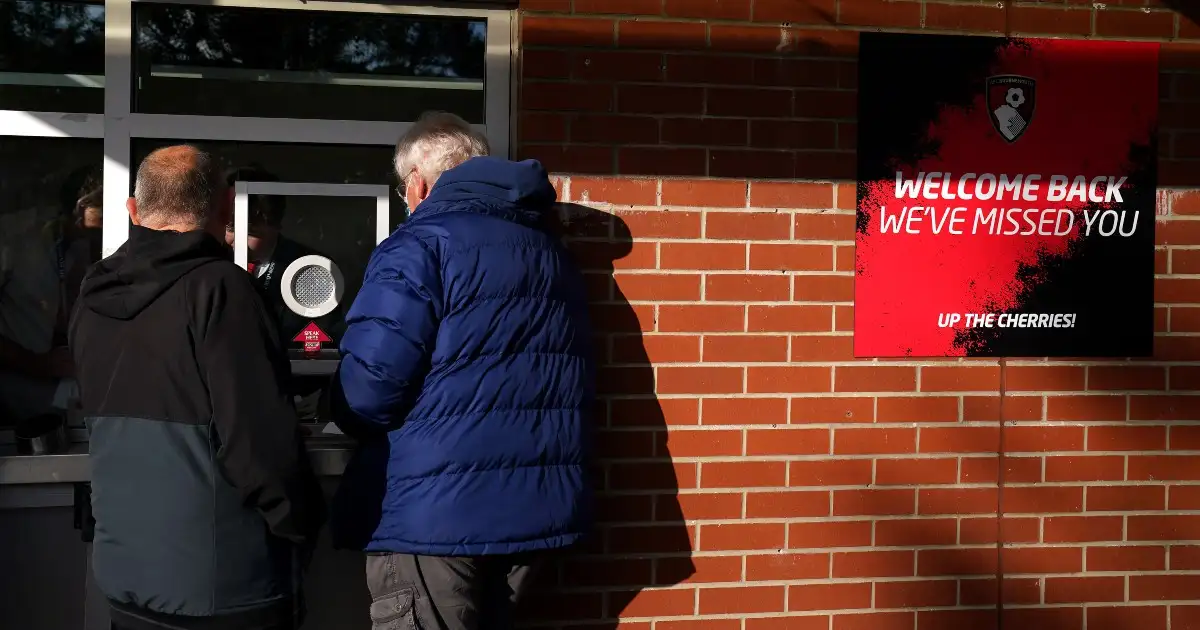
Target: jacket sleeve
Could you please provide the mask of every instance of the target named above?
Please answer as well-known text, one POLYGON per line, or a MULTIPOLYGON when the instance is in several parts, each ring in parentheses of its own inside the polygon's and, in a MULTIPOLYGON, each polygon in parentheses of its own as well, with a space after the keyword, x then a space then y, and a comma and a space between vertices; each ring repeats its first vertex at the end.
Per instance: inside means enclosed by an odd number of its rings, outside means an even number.
POLYGON ((226 479, 239 490, 246 504, 255 508, 264 517, 272 534, 298 544, 311 544, 321 526, 323 498, 306 454, 295 411, 287 393, 288 362, 260 295, 249 279, 229 275, 217 282, 203 303, 197 305, 198 359, 209 391, 216 433, 220 442, 219 465, 226 479))
POLYGON ((415 401, 430 367, 431 355, 443 309, 441 273, 435 251, 402 227, 377 248, 368 266, 363 285, 348 312, 346 329, 341 342, 342 357, 333 398, 337 425, 347 434, 360 437, 397 428, 415 401))

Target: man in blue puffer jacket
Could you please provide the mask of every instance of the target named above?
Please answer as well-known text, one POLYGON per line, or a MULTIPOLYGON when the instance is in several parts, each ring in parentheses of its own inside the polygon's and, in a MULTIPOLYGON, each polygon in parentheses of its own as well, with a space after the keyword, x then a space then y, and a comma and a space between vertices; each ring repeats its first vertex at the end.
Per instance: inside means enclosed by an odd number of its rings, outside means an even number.
POLYGON ((488 156, 488 142, 457 116, 439 113, 423 116, 398 144, 395 163, 412 216, 374 251, 362 288, 348 313, 334 397, 338 427, 360 441, 334 503, 333 526, 336 545, 366 550, 372 621, 375 629, 465 630, 511 627, 511 607, 526 590, 542 552, 573 545, 591 526, 591 490, 588 472, 594 369, 584 281, 551 228, 557 194, 537 161, 513 162, 488 156))

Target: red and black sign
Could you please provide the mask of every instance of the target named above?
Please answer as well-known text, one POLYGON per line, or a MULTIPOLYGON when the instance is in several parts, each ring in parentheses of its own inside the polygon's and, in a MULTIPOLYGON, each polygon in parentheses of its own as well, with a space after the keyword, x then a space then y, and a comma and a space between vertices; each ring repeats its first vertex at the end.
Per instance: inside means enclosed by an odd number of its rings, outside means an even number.
POLYGON ((303 345, 303 351, 306 356, 314 357, 320 354, 322 344, 331 342, 332 340, 318 325, 315 321, 311 321, 294 337, 293 342, 300 343, 303 345))
POLYGON ((857 357, 1010 356, 1039 357, 1144 357, 1152 353, 1154 252, 1157 166, 1158 44, 1142 43, 863 33, 860 51, 854 352, 857 357))

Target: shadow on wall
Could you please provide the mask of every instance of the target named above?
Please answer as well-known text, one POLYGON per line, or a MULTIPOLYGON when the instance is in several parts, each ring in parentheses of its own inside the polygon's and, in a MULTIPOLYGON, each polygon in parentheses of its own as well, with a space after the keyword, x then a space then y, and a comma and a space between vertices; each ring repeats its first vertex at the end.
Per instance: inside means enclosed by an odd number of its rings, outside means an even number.
MULTIPOLYGON (((991 377, 986 387, 955 383, 941 399, 955 402, 950 419, 966 423, 938 456, 959 466, 950 481, 907 481, 893 489, 873 487, 870 467, 885 462, 914 465, 908 479, 937 474, 892 451, 879 451, 881 458, 832 456, 822 463, 843 476, 866 460, 866 481, 837 481, 814 474, 810 489, 832 490, 832 512, 802 514, 782 503, 774 518, 791 520, 785 553, 746 553, 745 583, 788 581, 788 613, 876 610, 881 627, 990 629, 998 627, 1044 630, 1163 628, 1200 626, 1200 607, 1162 602, 1195 600, 1187 572, 1200 570, 1194 541, 1200 540, 1200 471, 1197 466, 1200 371, 1200 352, 1200 282, 1174 275, 1200 274, 1200 221, 1172 218, 1156 224, 1155 349, 1153 361, 1104 361, 1009 367, 1003 429, 999 424, 999 378, 991 377), (770 557, 772 571, 750 574, 770 557), (1003 485, 1003 519, 996 519, 1003 485), (859 503, 838 506, 844 495, 859 503)), ((520 153, 559 173, 750 180, 752 201, 759 179, 854 182, 857 135, 857 33, 711 24, 706 30, 617 29, 618 50, 599 19, 531 26, 525 18, 520 153)), ((662 357, 671 351, 656 334, 649 352, 640 335, 658 297, 651 288, 628 304, 609 277, 614 267, 655 270, 657 262, 631 243, 627 226, 610 214, 574 206, 571 233, 587 267, 606 271, 594 284, 598 323, 611 338, 605 363, 607 474, 602 527, 593 547, 566 560, 557 581, 563 595, 550 597, 540 615, 558 622, 616 618, 692 615, 693 604, 676 603, 668 590, 624 607, 640 586, 742 581, 741 571, 723 575, 718 555, 690 556, 691 526, 704 529, 699 550, 707 553, 708 524, 685 526, 682 517, 655 510, 667 498, 672 510, 681 510, 676 487, 644 485, 661 478, 690 484, 694 464, 672 464, 660 436, 649 442, 630 423, 661 436, 673 413, 695 414, 668 397, 658 402, 651 363, 700 361, 662 357), (680 542, 668 557, 658 531, 680 542)), ((1161 55, 1159 187, 1200 188, 1200 49, 1170 46, 1161 55)), ((1200 216, 1200 195, 1161 193, 1159 213, 1200 216)), ((688 522, 742 518, 689 502, 697 495, 683 494, 688 522)), ((1200 1, 1160 0, 1180 13, 1189 30, 1200 27, 1200 1)), ((794 240, 833 241, 853 247, 853 222, 835 236, 806 234, 797 222, 794 240)), ((788 491, 806 491, 793 462, 788 491)), ((866 394, 878 408, 876 423, 883 420, 883 395, 866 394)), ((828 214, 850 215, 854 205, 840 202, 828 214)), ((841 420, 797 418, 793 408, 792 423, 841 420)))
MULTIPOLYGON (((678 497, 681 482, 695 488, 697 482, 694 464, 690 473, 681 465, 678 471, 668 448, 666 429, 670 407, 656 397, 654 369, 641 332, 652 328, 653 312, 651 308, 631 306, 613 281, 614 262, 629 255, 634 243, 626 223, 608 213, 572 203, 559 206, 564 238, 588 279, 598 366, 597 392, 595 486, 597 490, 597 525, 592 538, 579 548, 566 553, 544 577, 542 590, 525 610, 530 620, 580 620, 595 629, 616 628, 618 616, 675 615, 666 599, 638 600, 641 609, 629 610, 634 599, 644 588, 673 586, 690 578, 696 572, 691 558, 693 534, 685 524, 678 497)), ((692 594, 688 592, 684 615, 692 611, 692 594)))

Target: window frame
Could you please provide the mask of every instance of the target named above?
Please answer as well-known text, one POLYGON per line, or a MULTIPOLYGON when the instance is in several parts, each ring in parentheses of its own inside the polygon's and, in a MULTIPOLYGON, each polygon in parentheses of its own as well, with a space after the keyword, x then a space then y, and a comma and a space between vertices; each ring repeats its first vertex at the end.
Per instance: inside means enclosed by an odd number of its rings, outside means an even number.
MULTIPOLYGON (((435 3, 411 4, 323 0, 104 0, 104 114, 93 114, 0 110, 0 136, 103 138, 104 151, 103 178, 105 208, 124 208, 136 166, 130 164, 133 139, 182 138, 199 142, 229 140, 256 142, 390 146, 411 127, 412 122, 240 117, 136 113, 132 111, 134 63, 133 14, 137 3, 232 8, 251 8, 327 12, 388 14, 486 19, 485 66, 485 124, 473 126, 486 135, 495 155, 509 155, 510 145, 514 43, 514 11, 500 3, 478 8, 441 6, 435 3)), ((108 220, 103 225, 103 256, 111 255, 128 237, 128 221, 108 220)))

